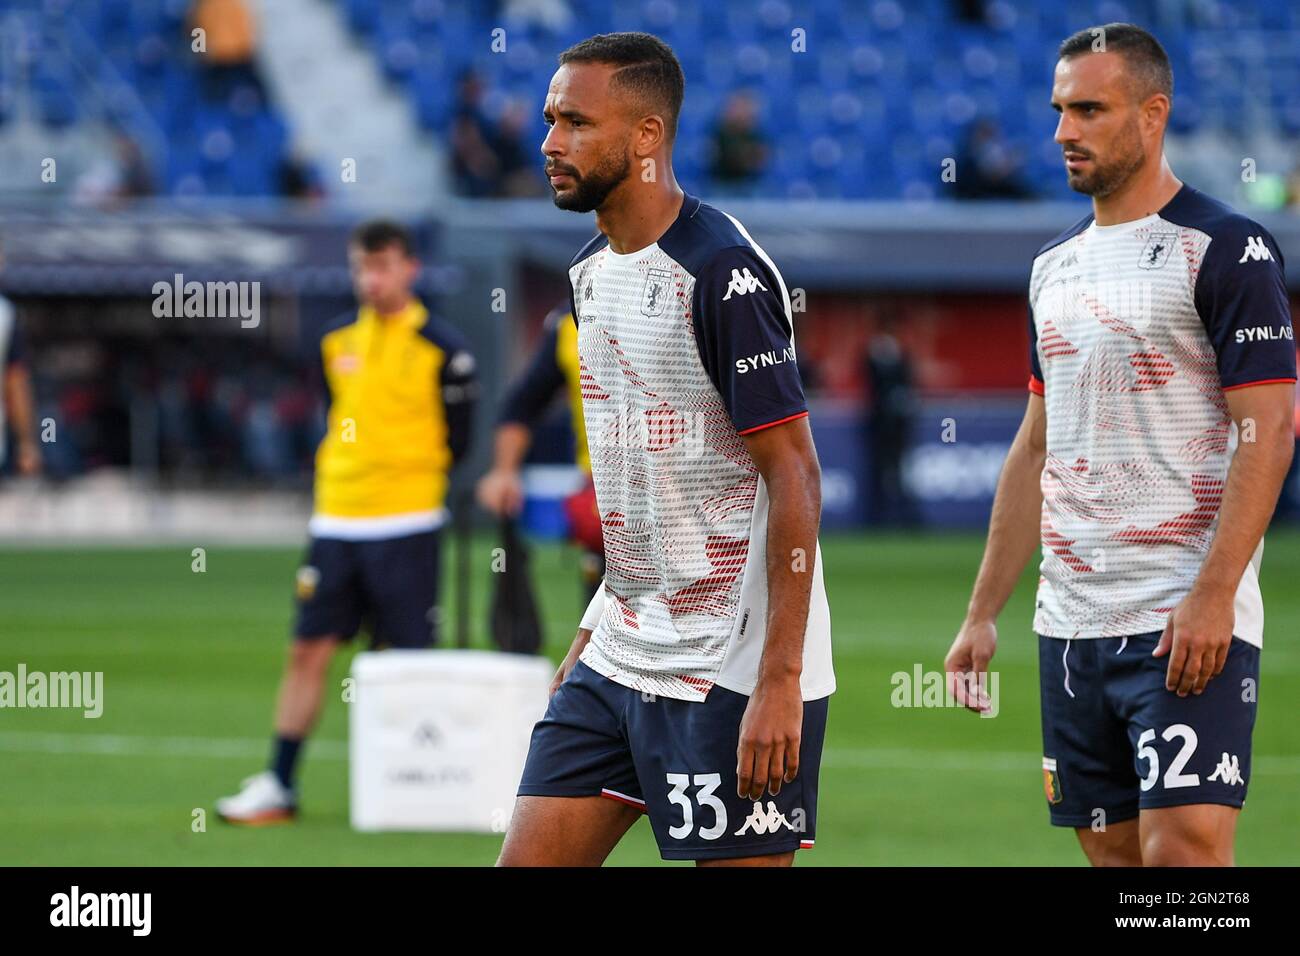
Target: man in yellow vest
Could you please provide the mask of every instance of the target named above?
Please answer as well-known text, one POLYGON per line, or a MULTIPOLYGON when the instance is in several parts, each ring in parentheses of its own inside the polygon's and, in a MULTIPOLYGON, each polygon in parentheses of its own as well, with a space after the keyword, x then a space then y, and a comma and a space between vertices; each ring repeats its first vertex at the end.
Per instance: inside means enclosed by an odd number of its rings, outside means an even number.
POLYGON ((459 332, 431 316, 412 291, 419 268, 409 233, 397 223, 378 221, 364 224, 354 233, 347 253, 360 310, 331 322, 320 339, 319 359, 328 394, 328 428, 316 455, 315 498, 307 557, 297 576, 298 614, 294 639, 279 693, 272 756, 268 770, 247 779, 238 794, 217 801, 218 814, 227 822, 253 825, 289 821, 297 815, 294 775, 300 749, 320 714, 328 665, 336 651, 367 623, 374 645, 424 649, 437 641, 440 531, 447 518, 445 503, 450 469, 468 450, 476 385, 474 359, 459 332))
POLYGON ((495 430, 492 468, 480 481, 476 490, 480 505, 498 516, 517 516, 522 510, 524 499, 521 468, 531 443, 533 428, 557 392, 563 389, 569 409, 575 448, 575 462, 585 475, 585 488, 565 502, 571 525, 571 537, 585 549, 582 566, 583 584, 588 599, 604 575, 603 551, 583 415, 576 325, 567 302, 553 310, 545 319, 542 337, 524 374, 512 386, 505 397, 495 430))

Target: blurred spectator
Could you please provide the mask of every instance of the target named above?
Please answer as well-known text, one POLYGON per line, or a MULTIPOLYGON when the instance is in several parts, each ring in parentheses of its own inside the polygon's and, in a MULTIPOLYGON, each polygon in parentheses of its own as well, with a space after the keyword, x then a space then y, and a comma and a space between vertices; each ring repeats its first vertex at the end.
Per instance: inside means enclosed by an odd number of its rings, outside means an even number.
POLYGON ((991 119, 985 118, 975 121, 970 127, 959 151, 956 174, 956 196, 960 199, 1020 199, 1033 197, 1033 192, 1021 178, 1022 160, 1017 151, 1005 140, 997 123, 991 119))
POLYGON ((75 193, 77 201, 96 206, 111 207, 123 200, 152 195, 154 191, 153 175, 138 144, 123 130, 114 130, 112 153, 97 160, 76 182, 75 193))
POLYGON ((203 84, 205 96, 212 101, 225 102, 239 87, 253 87, 264 104, 266 99, 255 61, 257 38, 255 22, 245 0, 196 0, 191 9, 190 26, 204 31, 204 53, 199 54, 204 69, 203 84))
POLYGON ((467 70, 460 78, 451 129, 452 164, 457 193, 472 197, 524 197, 545 195, 544 184, 540 174, 541 162, 533 145, 525 142, 528 131, 528 120, 523 104, 513 100, 507 103, 498 122, 494 124, 481 106, 484 90, 481 78, 472 70, 467 70))
POLYGON ((729 97, 712 135, 712 176, 720 192, 734 195, 749 192, 760 178, 768 159, 767 141, 758 126, 758 104, 753 95, 747 92, 736 92, 729 97))
POLYGON ((307 370, 289 356, 263 353, 260 346, 214 337, 169 337, 158 340, 124 339, 57 339, 43 344, 39 388, 41 413, 59 422, 59 441, 45 446, 48 472, 63 479, 104 467, 131 465, 156 470, 166 480, 189 482, 276 481, 300 486, 309 480, 319 429, 319 397, 307 370))
POLYGON ((498 194, 509 197, 535 197, 545 195, 545 182, 541 174, 541 161, 535 145, 524 142, 528 132, 528 119, 524 104, 518 101, 511 101, 501 117, 495 136, 496 150, 501 166, 501 178, 498 194))
POLYGON ((277 186, 280 195, 289 198, 314 201, 323 198, 325 194, 313 166, 301 153, 298 149, 294 148, 284 153, 277 167, 277 186))
POLYGON ((1300 165, 1297 165, 1288 178, 1287 191, 1287 207, 1293 211, 1300 212, 1300 165))
POLYGON ((918 514, 903 481, 902 466, 909 443, 915 404, 912 366, 897 336, 897 318, 887 315, 880 329, 869 341, 865 363, 865 374, 870 392, 870 412, 867 423, 867 447, 871 480, 868 517, 871 524, 911 526, 918 522, 918 514))
POLYGON ((503 165, 494 147, 494 137, 491 125, 481 106, 483 87, 481 79, 473 70, 467 70, 460 77, 452 120, 451 139, 453 172, 457 190, 460 194, 473 197, 483 197, 497 195, 503 175, 503 165))

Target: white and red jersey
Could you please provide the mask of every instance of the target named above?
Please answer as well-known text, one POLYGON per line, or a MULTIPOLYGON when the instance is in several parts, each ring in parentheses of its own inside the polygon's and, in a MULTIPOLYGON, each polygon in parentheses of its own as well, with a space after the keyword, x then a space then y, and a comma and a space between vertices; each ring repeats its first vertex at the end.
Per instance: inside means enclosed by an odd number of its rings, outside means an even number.
MULTIPOLYGON (((1260 383, 1296 381, 1296 356, 1281 254, 1264 228, 1186 185, 1158 213, 1127 223, 1099 227, 1089 216, 1045 246, 1035 258, 1030 283, 1031 389, 1045 397, 1048 448, 1042 479, 1042 563, 1034 627, 1039 634, 1055 637, 1118 637, 1163 630, 1168 614, 1191 589, 1216 531, 1226 478, 1238 437, 1224 392, 1260 383)), ((1262 542, 1237 589, 1235 636, 1261 647, 1264 610, 1257 580, 1262 542)))
MULTIPOLYGON (((753 691, 765 638, 768 601, 766 536, 769 505, 765 485, 740 436, 805 416, 807 409, 796 365, 789 294, 774 265, 734 218, 687 195, 678 218, 657 242, 632 254, 614 254, 603 234, 590 241, 568 270, 578 339, 583 410, 605 548, 606 578, 583 623, 595 628, 581 659, 599 673, 630 688, 670 698, 702 701, 715 684, 746 695, 753 691)), ((802 688, 805 701, 827 696, 834 690, 828 610, 819 547, 815 555, 790 556, 814 575, 805 637, 802 688)))

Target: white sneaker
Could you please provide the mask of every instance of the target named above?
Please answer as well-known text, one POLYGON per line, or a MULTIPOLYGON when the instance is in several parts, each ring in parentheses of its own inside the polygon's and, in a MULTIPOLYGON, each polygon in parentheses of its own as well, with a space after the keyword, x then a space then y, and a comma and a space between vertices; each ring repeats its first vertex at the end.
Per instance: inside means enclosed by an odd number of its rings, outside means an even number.
POLYGON ((227 823, 255 826, 290 822, 296 817, 297 809, 294 793, 283 786, 274 772, 268 770, 245 779, 238 794, 218 799, 215 804, 218 816, 227 823))

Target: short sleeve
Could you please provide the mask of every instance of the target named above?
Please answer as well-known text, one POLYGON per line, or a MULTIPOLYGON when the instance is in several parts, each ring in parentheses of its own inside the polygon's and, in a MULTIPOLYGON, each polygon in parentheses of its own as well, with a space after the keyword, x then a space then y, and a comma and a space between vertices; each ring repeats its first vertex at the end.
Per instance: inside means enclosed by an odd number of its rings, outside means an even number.
POLYGON ((795 358, 792 326, 786 308, 783 288, 774 272, 749 246, 735 246, 717 253, 696 276, 692 305, 694 331, 701 361, 740 434, 749 433, 807 415, 807 406, 795 358))
POLYGON ((1195 304, 1215 353, 1222 389, 1227 390, 1256 384, 1296 381, 1296 352, 1288 298, 1285 285, 1282 255, 1270 233, 1247 219, 1235 219, 1213 236, 1196 280, 1195 304))
POLYGON ((1044 380, 1038 353, 1036 324, 1033 313, 1032 304, 1028 309, 1029 357, 1030 376, 1028 383, 1029 391, 1040 396, 1045 394, 1044 380))

